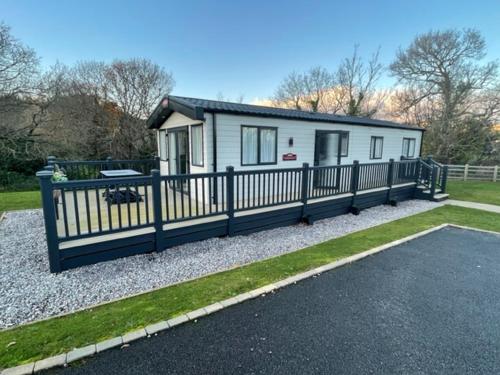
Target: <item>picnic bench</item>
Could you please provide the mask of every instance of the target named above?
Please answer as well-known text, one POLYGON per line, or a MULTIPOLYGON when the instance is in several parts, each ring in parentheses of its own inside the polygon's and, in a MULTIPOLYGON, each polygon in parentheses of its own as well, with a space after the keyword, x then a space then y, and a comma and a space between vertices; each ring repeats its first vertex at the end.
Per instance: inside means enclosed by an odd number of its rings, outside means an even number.
MULTIPOLYGON (((128 186, 124 188, 120 188, 116 186, 112 186, 103 193, 106 200, 112 204, 118 204, 130 202, 142 202, 143 200, 141 194, 132 187, 128 186)), ((100 171, 100 175, 104 178, 131 177, 135 177, 143 174, 139 172, 131 169, 121 169, 117 170, 104 170, 100 171)))

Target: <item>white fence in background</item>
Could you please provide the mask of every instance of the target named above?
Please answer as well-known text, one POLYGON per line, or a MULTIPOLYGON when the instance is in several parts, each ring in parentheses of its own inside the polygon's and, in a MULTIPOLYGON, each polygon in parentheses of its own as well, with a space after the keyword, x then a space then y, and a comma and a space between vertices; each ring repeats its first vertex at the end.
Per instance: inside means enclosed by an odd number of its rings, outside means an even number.
POLYGON ((467 164, 463 165, 448 165, 448 178, 451 180, 474 181, 493 181, 495 182, 500 181, 499 170, 499 166, 474 166, 467 164))

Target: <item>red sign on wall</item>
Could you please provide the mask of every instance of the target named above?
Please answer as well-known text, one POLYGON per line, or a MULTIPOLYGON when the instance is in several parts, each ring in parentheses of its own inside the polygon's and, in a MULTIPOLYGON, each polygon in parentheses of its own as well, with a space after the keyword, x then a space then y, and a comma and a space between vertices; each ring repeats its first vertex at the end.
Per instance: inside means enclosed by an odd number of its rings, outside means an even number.
POLYGON ((297 160, 297 155, 293 153, 282 154, 282 160, 285 161, 293 161, 297 160))

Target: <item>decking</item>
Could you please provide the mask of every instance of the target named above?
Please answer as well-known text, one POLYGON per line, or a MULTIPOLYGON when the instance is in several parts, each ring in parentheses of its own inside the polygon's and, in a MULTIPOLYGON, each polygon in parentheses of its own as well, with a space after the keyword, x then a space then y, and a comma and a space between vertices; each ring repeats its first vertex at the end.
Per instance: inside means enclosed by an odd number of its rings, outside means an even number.
POLYGON ((161 176, 158 170, 152 170, 150 175, 130 177, 52 182, 50 166, 40 174, 49 256, 52 272, 124 256, 153 251, 162 251, 176 245, 217 236, 245 234, 304 221, 311 224, 316 220, 351 212, 356 214, 362 209, 385 203, 392 203, 410 198, 432 199, 436 193, 444 191, 446 174, 437 166, 415 159, 411 160, 323 167, 310 167, 306 164, 301 168, 237 171, 230 167, 224 172, 168 176, 161 176), (113 193, 122 192, 120 200, 113 193))

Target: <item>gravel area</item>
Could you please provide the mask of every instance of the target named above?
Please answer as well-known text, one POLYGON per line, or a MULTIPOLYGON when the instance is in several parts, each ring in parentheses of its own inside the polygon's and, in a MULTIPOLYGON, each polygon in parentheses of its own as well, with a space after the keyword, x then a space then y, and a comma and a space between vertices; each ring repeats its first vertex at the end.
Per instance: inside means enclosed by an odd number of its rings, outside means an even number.
POLYGON ((129 257, 54 274, 49 272, 42 214, 41 210, 9 212, 0 224, 0 329, 69 312, 119 298, 244 264, 297 250, 339 236, 434 208, 441 204, 424 201, 414 200, 399 203, 398 207, 380 206, 365 210, 358 216, 349 214, 315 222, 313 226, 297 225, 255 233, 250 235, 211 239, 171 248, 163 252, 129 257))

